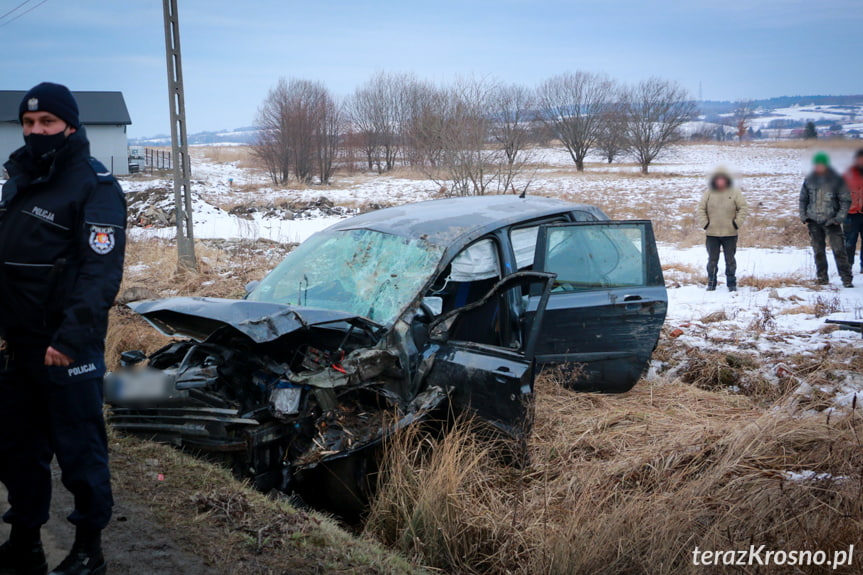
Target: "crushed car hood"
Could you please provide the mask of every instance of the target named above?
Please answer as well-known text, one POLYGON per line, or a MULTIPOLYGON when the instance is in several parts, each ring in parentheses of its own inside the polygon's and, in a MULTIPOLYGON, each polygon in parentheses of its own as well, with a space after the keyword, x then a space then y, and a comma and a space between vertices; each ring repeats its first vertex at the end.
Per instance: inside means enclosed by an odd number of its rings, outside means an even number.
POLYGON ((366 318, 339 311, 298 307, 275 303, 228 299, 196 297, 177 297, 159 300, 146 300, 128 304, 129 308, 141 315, 159 331, 170 336, 181 336, 203 341, 222 328, 231 327, 248 337, 256 343, 266 343, 298 330, 330 324, 345 323, 372 332, 378 332, 382 326, 366 318))

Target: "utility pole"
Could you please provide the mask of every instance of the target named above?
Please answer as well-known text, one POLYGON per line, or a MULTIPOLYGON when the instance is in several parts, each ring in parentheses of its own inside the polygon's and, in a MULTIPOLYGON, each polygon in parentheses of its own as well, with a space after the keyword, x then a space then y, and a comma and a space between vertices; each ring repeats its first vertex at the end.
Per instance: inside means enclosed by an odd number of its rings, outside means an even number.
POLYGON ((172 143, 173 178, 175 201, 176 227, 176 237, 178 253, 178 264, 181 269, 197 270, 194 242, 189 159, 188 153, 185 109, 177 0, 163 0, 167 67, 172 143))

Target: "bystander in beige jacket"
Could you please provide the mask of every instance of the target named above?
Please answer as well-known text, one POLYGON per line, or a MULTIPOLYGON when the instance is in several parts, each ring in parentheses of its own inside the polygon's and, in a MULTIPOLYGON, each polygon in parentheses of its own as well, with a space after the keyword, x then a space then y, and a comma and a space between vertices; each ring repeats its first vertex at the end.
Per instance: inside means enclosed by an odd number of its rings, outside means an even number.
POLYGON ((745 198, 740 189, 733 185, 721 190, 716 188, 715 183, 718 178, 725 178, 727 182, 733 182, 728 174, 720 171, 715 173, 711 178, 711 185, 705 192, 698 205, 697 216, 700 227, 705 230, 708 236, 719 237, 729 237, 738 235, 738 231, 743 225, 748 214, 748 206, 745 198))

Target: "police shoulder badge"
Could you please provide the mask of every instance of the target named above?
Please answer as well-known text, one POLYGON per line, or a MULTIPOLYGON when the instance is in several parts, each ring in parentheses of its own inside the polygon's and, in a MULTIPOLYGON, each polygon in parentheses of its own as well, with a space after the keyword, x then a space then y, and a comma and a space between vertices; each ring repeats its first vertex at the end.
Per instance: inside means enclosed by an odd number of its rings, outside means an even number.
POLYGON ((100 255, 104 255, 111 252, 115 245, 115 231, 113 227, 109 226, 99 226, 93 225, 90 230, 89 245, 94 252, 100 255))
POLYGON ((39 107, 39 100, 34 97, 29 99, 27 103, 28 111, 37 111, 39 107))

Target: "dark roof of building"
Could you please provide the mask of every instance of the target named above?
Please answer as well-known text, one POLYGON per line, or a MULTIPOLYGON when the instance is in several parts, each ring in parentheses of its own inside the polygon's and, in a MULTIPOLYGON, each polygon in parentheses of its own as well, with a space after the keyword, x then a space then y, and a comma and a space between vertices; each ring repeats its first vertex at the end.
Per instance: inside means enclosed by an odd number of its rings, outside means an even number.
POLYGON ((434 244, 447 247, 454 243, 468 242, 492 230, 517 223, 569 212, 587 212, 598 220, 606 220, 607 216, 599 209, 591 205, 570 203, 562 200, 531 196, 520 198, 514 195, 487 195, 426 201, 378 210, 350 218, 331 226, 330 230, 369 229, 399 236, 424 239, 434 244))
MULTIPOLYGON (((122 92, 104 92, 84 91, 82 92, 73 92, 79 107, 79 117, 82 124, 87 125, 128 125, 132 123, 122 92)), ((0 122, 19 122, 18 113, 20 103, 27 91, 0 90, 0 122)))

